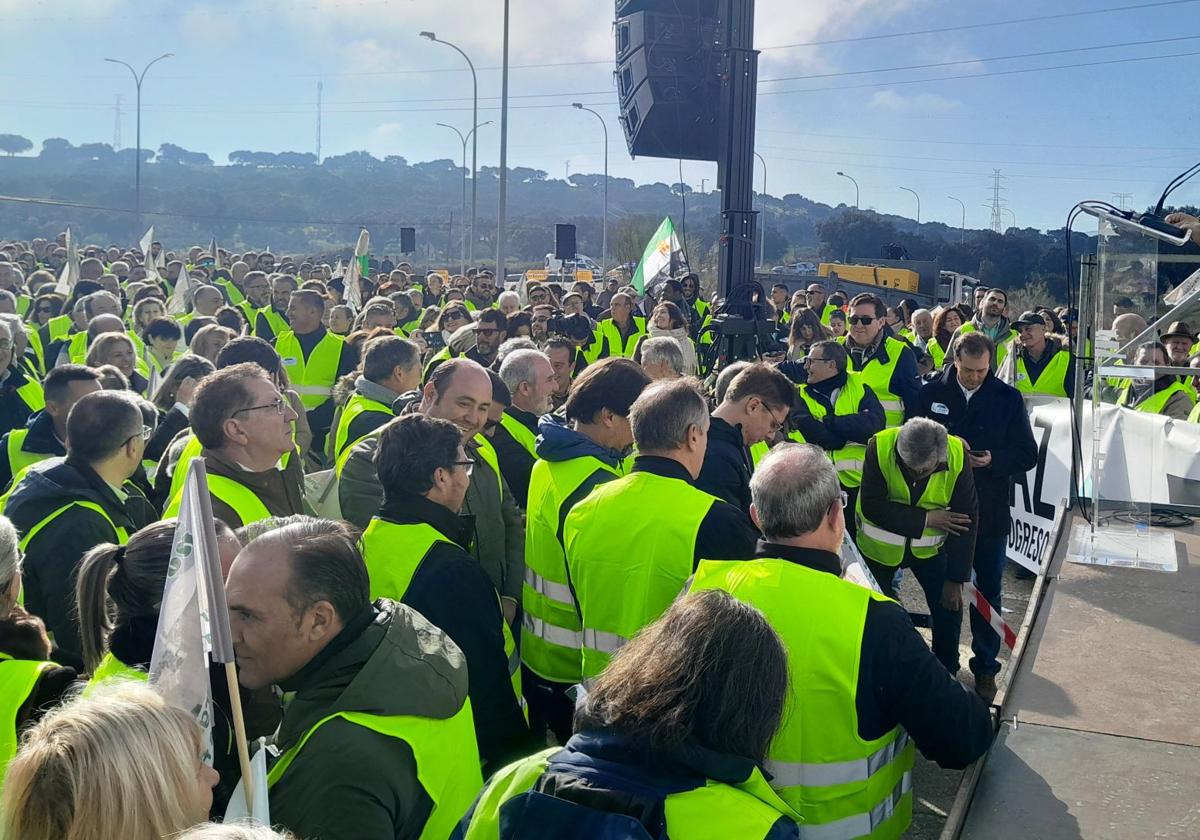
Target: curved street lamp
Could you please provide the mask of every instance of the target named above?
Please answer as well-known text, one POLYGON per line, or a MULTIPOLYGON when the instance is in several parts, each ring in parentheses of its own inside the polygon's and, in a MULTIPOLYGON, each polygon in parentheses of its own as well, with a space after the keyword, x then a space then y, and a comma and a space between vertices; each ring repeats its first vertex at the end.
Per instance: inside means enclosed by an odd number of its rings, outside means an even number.
POLYGON ((128 63, 119 59, 105 58, 104 61, 124 66, 130 71, 135 81, 136 93, 136 143, 135 166, 135 210, 139 228, 141 224, 141 193, 140 180, 141 158, 141 95, 142 85, 146 74, 150 67, 156 63, 167 58, 173 57, 173 53, 166 53, 150 61, 143 69, 140 74, 128 63))

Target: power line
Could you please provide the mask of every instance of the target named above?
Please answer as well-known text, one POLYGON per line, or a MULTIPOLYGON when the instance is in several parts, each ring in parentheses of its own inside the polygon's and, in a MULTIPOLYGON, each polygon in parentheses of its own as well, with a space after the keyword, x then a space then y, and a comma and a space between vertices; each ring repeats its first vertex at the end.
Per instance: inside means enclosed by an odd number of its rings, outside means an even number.
MULTIPOLYGON (((888 142, 948 145, 987 146, 1029 148, 1046 148, 1079 150, 1124 151, 1168 151, 1178 153, 1172 157, 1182 157, 1192 155, 1192 150, 1178 146, 1116 146, 1110 145, 1094 146, 1075 144, 1049 144, 982 141, 964 141, 927 138, 900 138, 889 136, 888 142)), ((794 130, 771 129, 758 127, 756 131, 761 133, 788 134, 840 140, 861 140, 878 142, 880 136, 831 134, 794 130)))

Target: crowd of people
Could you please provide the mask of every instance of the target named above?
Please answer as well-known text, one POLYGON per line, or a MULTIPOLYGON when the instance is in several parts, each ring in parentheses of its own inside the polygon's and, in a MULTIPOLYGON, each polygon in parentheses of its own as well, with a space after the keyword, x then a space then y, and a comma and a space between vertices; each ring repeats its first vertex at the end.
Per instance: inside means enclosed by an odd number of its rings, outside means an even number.
MULTIPOLYGON (((988 749, 1000 663, 998 634, 972 611, 972 681, 959 682, 964 583, 1001 608, 1010 491, 1038 457, 1022 395, 1074 393, 1073 312, 1043 308, 1010 318, 1004 289, 978 289, 973 302, 928 309, 823 287, 770 289, 769 314, 783 354, 732 362, 714 351, 713 309, 694 274, 665 281, 649 296, 616 282, 530 283, 503 290, 489 271, 423 272, 385 258, 343 269, 338 261, 250 252, 84 247, 75 256, 62 238, 0 244, 0 703, 0 763, 5 763, 0 835, 7 838, 285 837, 250 824, 219 824, 239 777, 233 708, 240 705, 250 737, 267 736, 271 822, 294 839, 591 836, 900 837, 912 819, 914 754, 961 769, 988 749), (197 458, 206 466, 239 682, 212 668, 214 758, 207 766, 195 718, 164 703, 146 683, 188 465, 197 458), (894 598, 904 569, 917 581, 929 606, 931 645, 894 598), (852 541, 878 589, 843 576, 852 541)), ((1193 381, 1105 382, 1115 400, 1137 410, 1195 418, 1193 381)), ((1189 364, 1196 335, 1178 323, 1129 362, 1189 364)), ((1114 312, 1119 335, 1139 335, 1139 315, 1114 312)))

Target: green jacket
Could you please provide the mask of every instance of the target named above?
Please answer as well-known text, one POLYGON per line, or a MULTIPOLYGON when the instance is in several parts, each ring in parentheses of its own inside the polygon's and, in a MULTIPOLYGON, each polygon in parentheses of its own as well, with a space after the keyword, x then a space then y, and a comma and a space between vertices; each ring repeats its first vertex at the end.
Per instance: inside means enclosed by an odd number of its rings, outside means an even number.
MULTIPOLYGON (((354 620, 319 655, 280 688, 296 694, 286 707, 272 750, 278 755, 293 746, 320 720, 340 710, 391 716, 452 717, 467 701, 467 668, 459 648, 443 633, 410 608, 387 600, 378 600, 371 613, 354 620)), ((324 840, 419 837, 433 804, 418 780, 413 753, 405 742, 336 718, 316 729, 283 776, 269 791, 272 820, 300 837, 324 840)), ((475 753, 461 756, 465 769, 478 771, 480 761, 475 753)))

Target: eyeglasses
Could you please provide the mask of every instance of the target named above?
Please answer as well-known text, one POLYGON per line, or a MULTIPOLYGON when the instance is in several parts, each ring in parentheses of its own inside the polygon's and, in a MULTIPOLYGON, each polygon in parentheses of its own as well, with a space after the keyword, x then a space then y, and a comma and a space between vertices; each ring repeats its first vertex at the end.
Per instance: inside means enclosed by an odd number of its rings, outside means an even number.
POLYGON ((847 321, 852 325, 869 325, 878 319, 872 316, 850 316, 847 321))
POLYGON ((844 491, 839 491, 840 504, 843 509, 847 508, 848 504, 849 496, 847 492, 843 490, 844 491))
POLYGON ((453 462, 453 466, 461 466, 468 477, 472 475, 475 462, 474 460, 468 459, 467 460, 457 461, 453 462))
POLYGON ((135 433, 125 440, 125 444, 134 439, 139 437, 144 441, 148 441, 152 435, 154 430, 153 427, 147 425, 143 425, 140 433, 135 433))
POLYGON ((803 361, 806 364, 817 362, 827 362, 832 360, 821 357, 814 357, 810 355, 805 357, 803 361))
POLYGON ((285 412, 286 401, 281 397, 270 403, 241 408, 234 411, 233 415, 240 413, 269 408, 275 409, 276 413, 282 416, 285 412))

